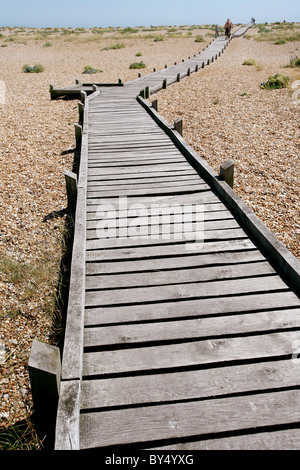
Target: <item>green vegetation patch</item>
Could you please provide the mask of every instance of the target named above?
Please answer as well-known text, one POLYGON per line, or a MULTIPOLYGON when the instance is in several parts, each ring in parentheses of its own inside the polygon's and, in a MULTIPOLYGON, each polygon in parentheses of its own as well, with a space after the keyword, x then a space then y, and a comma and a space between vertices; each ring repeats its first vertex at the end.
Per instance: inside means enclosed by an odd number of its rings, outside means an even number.
POLYGON ((84 65, 84 71, 81 73, 86 74, 92 74, 101 73, 102 71, 102 70, 94 68, 94 67, 90 65, 86 65, 85 67, 84 65))
POLYGON ((204 38, 200 35, 197 35, 195 41, 195 42, 199 43, 197 42, 204 42, 204 38))
POLYGON ((114 50, 125 48, 125 44, 123 43, 116 43, 112 45, 108 48, 114 50))
POLYGON ((141 62, 137 62, 130 64, 129 69, 137 69, 146 68, 146 66, 142 60, 141 62))
POLYGON ((267 82, 265 82, 261 83, 261 88, 269 90, 276 89, 284 88, 288 86, 289 81, 289 77, 284 76, 280 74, 276 74, 273 76, 269 76, 267 82))
POLYGON ((44 71, 44 66, 41 64, 37 64, 32 67, 27 64, 26 64, 24 65, 23 65, 22 69, 24 73, 40 73, 44 71))
POLYGON ((244 61, 242 65, 252 66, 254 65, 255 67, 256 63, 255 59, 248 59, 244 60, 244 61))

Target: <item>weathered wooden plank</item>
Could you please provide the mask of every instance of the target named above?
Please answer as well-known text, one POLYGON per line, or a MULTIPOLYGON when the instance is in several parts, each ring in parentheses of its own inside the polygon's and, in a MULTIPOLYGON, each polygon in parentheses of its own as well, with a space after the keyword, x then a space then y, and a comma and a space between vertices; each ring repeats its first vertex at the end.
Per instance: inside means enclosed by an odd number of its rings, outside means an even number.
POLYGON ((291 309, 289 310, 277 310, 230 316, 207 317, 188 320, 166 321, 162 322, 133 324, 102 327, 91 327, 85 329, 84 344, 85 347, 99 347, 100 349, 108 345, 117 345, 134 344, 156 342, 162 342, 178 340, 185 340, 195 338, 214 338, 229 335, 242 335, 247 333, 272 331, 296 328, 300 329, 300 309, 291 309))
POLYGON ((126 189, 122 189, 114 190, 111 189, 104 191, 101 189, 91 188, 89 185, 87 196, 89 199, 94 198, 108 197, 129 196, 144 196, 166 194, 177 194, 184 193, 188 194, 193 192, 206 191, 210 189, 209 185, 202 183, 194 185, 178 186, 165 187, 145 188, 136 189, 131 187, 131 186, 126 189))
POLYGON ((274 361, 198 370, 146 375, 123 377, 116 377, 112 379, 104 379, 86 380, 82 381, 81 396, 81 409, 85 410, 118 406, 126 406, 147 403, 161 403, 184 400, 188 400, 257 391, 287 387, 292 387, 300 385, 300 369, 298 365, 289 360, 274 361))
POLYGON ((169 451, 220 450, 272 450, 276 451, 283 450, 298 450, 300 445, 300 429, 291 425, 291 428, 286 430, 276 430, 268 432, 267 431, 229 437, 225 437, 216 439, 205 439, 201 441, 185 442, 172 445, 148 448, 147 450, 169 451))
POLYGON ((133 175, 131 174, 147 173, 151 174, 153 172, 157 173, 158 172, 162 172, 169 171, 169 172, 181 170, 186 170, 190 171, 191 168, 189 164, 184 162, 184 163, 171 164, 167 162, 163 165, 152 165, 148 165, 141 168, 136 166, 126 167, 120 167, 115 169, 113 168, 88 168, 88 175, 91 176, 99 175, 104 178, 108 175, 112 175, 116 174, 121 175, 128 174, 133 175))
MULTIPOLYGON (((207 204, 201 206, 201 214, 198 206, 192 204, 184 207, 184 213, 180 206, 176 206, 169 208, 168 206, 156 207, 152 208, 151 212, 146 208, 140 208, 138 213, 141 218, 146 217, 168 215, 172 216, 174 220, 178 220, 184 214, 188 221, 195 217, 196 212, 200 221, 200 214, 204 220, 213 220, 232 219, 233 217, 230 212, 226 210, 222 204, 207 204)), ((107 212, 105 215, 107 216, 107 220, 111 218, 121 220, 125 218, 130 220, 136 216, 136 209, 128 209, 124 211, 122 209, 111 213, 107 212)), ((87 220, 91 223, 96 223, 103 218, 104 212, 100 210, 87 214, 87 220)), ((89 228, 95 228, 95 226, 90 225, 89 228)))
MULTIPOLYGON (((176 188, 180 187, 195 188, 199 187, 200 185, 207 186, 205 183, 200 180, 186 181, 170 181, 166 180, 163 182, 145 182, 141 183, 137 182, 131 184, 130 186, 134 189, 138 189, 159 188, 157 187, 166 188, 174 188, 174 193, 176 192, 176 188)), ((91 181, 88 185, 88 190, 95 191, 106 191, 115 190, 120 187, 120 192, 125 189, 125 190, 129 190, 129 183, 122 182, 118 185, 113 182, 106 182, 112 184, 104 184, 104 182, 91 181)))
POLYGON ((86 281, 86 290, 119 288, 140 286, 152 286, 177 284, 179 283, 184 284, 194 282, 200 282, 225 279, 233 279, 263 275, 275 274, 274 269, 270 266, 268 262, 259 262, 257 263, 250 263, 233 265, 201 267, 193 269, 181 269, 169 271, 138 273, 115 274, 114 276, 101 275, 87 276, 86 281))
POLYGON ((289 331, 285 332, 232 338, 225 337, 221 338, 166 345, 160 345, 120 349, 114 350, 83 353, 83 377, 111 374, 129 373, 145 371, 155 371, 171 369, 197 367, 210 365, 249 360, 286 357, 292 358, 293 348, 293 342, 299 341, 299 331, 289 331))
POLYGON ((86 261, 93 264, 99 261, 125 260, 154 258, 170 256, 186 255, 198 253, 204 254, 209 253, 214 253, 220 251, 231 251, 256 248, 254 244, 247 238, 225 240, 205 241, 201 245, 182 242, 173 243, 168 240, 135 240, 128 238, 124 240, 109 239, 95 240, 88 240, 87 243, 86 261), (97 253, 92 251, 98 246, 97 253), (157 246, 159 244, 159 251, 157 246))
POLYGON ((122 161, 119 159, 116 160, 104 161, 98 158, 90 159, 89 164, 89 168, 107 168, 114 167, 139 166, 146 166, 156 164, 166 164, 182 162, 182 159, 179 157, 174 157, 168 158, 164 157, 158 158, 153 157, 151 158, 143 158, 139 157, 141 158, 135 160, 131 158, 123 159, 122 161))
MULTIPOLYGON (((118 227, 136 227, 145 227, 145 234, 151 226, 153 229, 153 233, 156 233, 155 229, 160 227, 159 233, 163 233, 165 225, 166 227, 165 233, 169 233, 168 229, 170 225, 170 232, 181 231, 185 229, 184 225, 186 224, 186 231, 192 231, 190 227, 192 223, 203 222, 203 226, 204 230, 222 230, 232 228, 241 228, 233 217, 222 218, 218 219, 217 216, 215 218, 207 219, 202 211, 179 214, 173 215, 172 211, 159 214, 140 215, 139 208, 130 210, 131 217, 119 218, 118 221, 118 227)), ((106 218, 106 214, 103 210, 104 215, 103 219, 96 221, 90 221, 87 228, 90 232, 97 228, 102 229, 103 223, 109 220, 115 220, 114 213, 108 214, 113 217, 106 218)), ((99 209, 99 215, 101 212, 99 209)))
POLYGON ((144 185, 152 186, 157 186, 161 183, 162 184, 179 184, 183 185, 187 183, 188 180, 190 184, 197 184, 203 181, 198 175, 177 175, 172 176, 167 176, 143 178, 127 178, 123 180, 117 179, 103 180, 101 179, 88 181, 88 188, 91 185, 97 185, 97 187, 102 187, 100 186, 109 187, 117 186, 119 187, 126 186, 129 184, 131 184, 138 187, 142 187, 144 185))
POLYGON ((175 300, 182 300, 192 298, 198 298, 217 297, 227 295, 254 293, 264 291, 264 292, 287 289, 286 284, 277 276, 270 275, 266 277, 256 277, 244 279, 232 280, 221 280, 199 283, 190 283, 187 285, 182 284, 148 287, 139 287, 115 290, 95 291, 90 291, 86 292, 86 307, 125 304, 156 302, 161 302, 175 300))
POLYGON ((129 322, 139 322, 156 321, 167 319, 202 317, 214 315, 229 314, 234 314, 244 312, 254 312, 264 310, 274 310, 282 308, 300 308, 300 299, 292 292, 288 291, 274 292, 267 292, 246 294, 242 297, 238 294, 234 295, 229 298, 227 296, 204 299, 198 299, 184 300, 180 302, 172 301, 156 304, 154 309, 153 304, 137 305, 129 305, 123 306, 87 308, 85 314, 85 326, 97 325, 114 324, 129 322))
POLYGON ((173 404, 160 406, 159 411, 157 407, 145 407, 123 410, 108 411, 100 413, 86 413, 81 415, 80 448, 101 447, 120 444, 139 443, 169 439, 186 438, 190 436, 197 436, 248 429, 294 423, 300 420, 300 392, 295 390, 273 393, 266 393, 229 398, 218 400, 203 401, 173 404), (116 433, 116 423, 118 423, 118 432, 116 433))
POLYGON ((204 268, 207 266, 222 266, 228 264, 236 265, 234 264, 262 261, 266 260, 258 250, 249 250, 249 251, 222 253, 212 253, 208 255, 202 254, 188 254, 176 257, 151 258, 147 259, 129 261, 125 260, 115 262, 87 263, 86 270, 86 275, 104 275, 126 273, 137 273, 141 272, 148 273, 157 273, 180 268, 196 268, 194 267, 204 268))
MULTIPOLYGON (((183 251, 187 252, 189 251, 198 252, 203 249, 204 245, 211 244, 213 251, 217 251, 213 246, 213 242, 230 240, 235 241, 248 238, 244 231, 238 228, 204 230, 200 227, 185 228, 177 231, 168 227, 164 233, 156 233, 155 227, 142 227, 140 231, 133 226, 129 230, 126 226, 117 239, 114 227, 106 239, 101 229, 87 231, 87 241, 94 241, 87 252, 86 260, 90 262, 107 259, 110 253, 101 251, 101 248, 119 248, 118 252, 114 256, 120 259, 123 253, 119 249, 132 246, 137 247, 143 247, 156 245, 156 256, 163 256, 166 244, 171 244, 178 243, 185 244, 183 251)), ((125 255, 133 255, 129 250, 125 255)))
MULTIPOLYGON (((102 178, 103 181, 116 180, 121 180, 126 181, 126 179, 131 179, 133 178, 138 179, 142 179, 158 177, 164 177, 168 176, 172 177, 176 176, 186 176, 190 175, 195 176, 197 173, 192 169, 181 169, 177 170, 174 170, 166 172, 165 171, 139 172, 134 171, 130 173, 126 174, 117 174, 119 173, 109 175, 109 174, 105 175, 105 179, 102 178)), ((90 181, 99 180, 99 176, 101 177, 101 175, 90 175, 87 178, 88 183, 90 181)))
MULTIPOLYGON (((122 211, 118 211, 118 223, 123 226, 127 223, 127 227, 132 221, 139 219, 138 220, 140 226, 149 225, 155 222, 156 224, 169 222, 172 223, 185 223, 199 221, 204 221, 212 223, 213 220, 223 228, 228 228, 225 221, 234 220, 229 211, 224 211, 206 212, 197 210, 191 206, 190 211, 186 211, 181 213, 179 211, 180 208, 175 212, 165 210, 161 214, 157 209, 156 214, 148 211, 145 209, 134 209, 126 211, 122 218, 122 211), (225 225, 221 225, 223 220, 225 225)), ((97 220, 95 215, 93 219, 87 221, 87 229, 92 229, 97 228, 98 224, 103 220, 115 220, 117 215, 115 212, 110 213, 99 210, 97 220)), ((235 221, 234 226, 238 226, 235 221)))
MULTIPOLYGON (((135 197, 126 197, 126 207, 138 203, 143 205, 148 208, 158 207, 163 205, 174 206, 179 205, 204 204, 221 203, 220 199, 211 191, 203 192, 189 194, 171 195, 167 195, 148 197, 140 197, 138 201, 135 197)), ((115 198, 101 198, 99 201, 95 200, 87 201, 87 205, 91 206, 99 204, 115 204, 117 209, 120 201, 118 197, 115 198)), ((166 175, 162 171, 159 175, 160 176, 166 175)), ((90 211, 91 208, 87 207, 87 211, 90 211)), ((122 204, 122 209, 125 207, 122 204)))

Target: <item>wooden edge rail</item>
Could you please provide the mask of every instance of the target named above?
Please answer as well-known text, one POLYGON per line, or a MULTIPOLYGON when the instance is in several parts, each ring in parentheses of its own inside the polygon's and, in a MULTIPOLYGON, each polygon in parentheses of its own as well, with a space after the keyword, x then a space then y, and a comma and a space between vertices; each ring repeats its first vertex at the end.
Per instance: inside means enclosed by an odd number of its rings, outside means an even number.
POLYGON ((78 176, 74 239, 71 266, 71 273, 68 306, 62 362, 61 381, 61 386, 57 412, 55 450, 79 450, 80 391, 81 387, 84 326, 85 284, 85 263, 86 241, 86 204, 88 157, 88 121, 89 102, 99 95, 100 91, 95 87, 92 95, 88 96, 83 92, 82 97, 84 105, 79 174, 78 176))
POLYGON ((185 155, 187 159, 212 188, 217 192, 225 203, 234 214, 237 220, 241 225, 249 234, 270 260, 277 268, 286 281, 299 297, 300 291, 300 262, 277 238, 242 200, 226 182, 221 180, 219 174, 212 169, 192 148, 182 137, 178 132, 174 129, 152 108, 148 102, 138 95, 137 100, 152 117, 155 121, 166 133, 171 139, 180 151, 185 155))

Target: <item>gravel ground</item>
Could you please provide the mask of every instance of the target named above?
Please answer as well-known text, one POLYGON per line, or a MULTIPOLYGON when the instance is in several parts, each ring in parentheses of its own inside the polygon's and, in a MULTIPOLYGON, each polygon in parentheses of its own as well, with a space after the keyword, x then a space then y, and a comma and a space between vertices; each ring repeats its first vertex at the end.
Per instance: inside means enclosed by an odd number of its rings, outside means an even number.
POLYGON ((293 90, 289 88, 274 90, 261 89, 260 84, 266 81, 270 75, 279 73, 290 77, 290 84, 300 77, 300 73, 291 68, 283 68, 290 63, 290 58, 300 53, 300 43, 296 42, 279 45, 269 44, 241 38, 232 41, 224 54, 208 67, 156 95, 158 99, 159 113, 170 123, 181 117, 183 121, 183 138, 219 173, 220 163, 232 158, 235 165, 235 180, 234 189, 268 227, 289 249, 300 260, 300 167, 299 163, 300 143, 300 103, 292 99, 293 90), (258 67, 242 65, 245 59, 255 59, 258 67))
MULTIPOLYGON (((5 83, 5 104, 0 105, 0 151, 1 167, 0 206, 2 214, 0 222, 0 266, 2 274, 0 282, 1 319, 0 332, 0 426, 7 427, 27 417, 32 408, 27 366, 31 345, 34 338, 47 342, 52 338, 52 316, 63 247, 63 234, 67 216, 64 211, 67 204, 65 190, 64 171, 72 168, 74 156, 74 123, 78 121, 77 101, 50 101, 48 85, 69 86, 78 78, 85 81, 104 82, 128 81, 137 77, 138 70, 129 70, 130 63, 143 60, 148 68, 140 70, 143 75, 151 72, 153 67, 159 69, 200 52, 206 43, 195 43, 195 35, 201 33, 208 42, 205 31, 193 31, 193 37, 174 38, 156 42, 150 37, 124 39, 125 48, 113 50, 102 50, 119 41, 110 36, 88 42, 84 37, 53 40, 51 47, 44 47, 46 41, 25 39, 1 44, 9 46, 0 49, 0 80, 5 83), (21 67, 25 64, 33 65, 37 63, 44 64, 45 72, 38 74, 24 74, 21 67), (93 76, 81 75, 85 65, 91 65, 104 71, 93 76), (55 210, 58 217, 50 217, 55 210)), ((158 93, 159 112, 171 123, 178 117, 183 117, 184 137, 211 166, 218 171, 220 163, 229 158, 235 161, 235 190, 277 236, 300 259, 299 168, 299 108, 292 99, 290 89, 270 91, 261 90, 259 85, 271 75, 279 72, 290 76, 292 81, 300 78, 294 69, 282 69, 300 48, 300 43, 289 43, 278 46, 241 38, 233 40, 223 55, 207 68, 158 93), (255 58, 262 67, 242 66, 243 60, 255 58)))

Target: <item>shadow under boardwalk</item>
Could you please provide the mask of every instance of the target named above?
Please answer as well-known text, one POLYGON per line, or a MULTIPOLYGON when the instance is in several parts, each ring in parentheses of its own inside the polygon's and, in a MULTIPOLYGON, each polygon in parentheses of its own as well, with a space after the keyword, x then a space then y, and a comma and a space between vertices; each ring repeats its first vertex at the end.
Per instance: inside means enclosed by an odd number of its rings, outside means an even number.
POLYGON ((268 241, 263 243, 246 219, 253 219, 226 184, 220 181, 190 149, 177 132, 166 132, 163 121, 145 102, 119 90, 109 89, 104 93, 92 95, 86 102, 82 147, 70 296, 62 369, 61 392, 57 418, 56 449, 124 448, 153 449, 298 449, 300 442, 300 365, 296 353, 300 340, 300 300, 295 286, 299 278, 299 263, 263 227, 262 236, 268 241), (276 257, 267 249, 268 243, 276 248, 288 266, 275 262, 276 257), (236 217, 234 205, 239 205, 242 217, 236 217))

